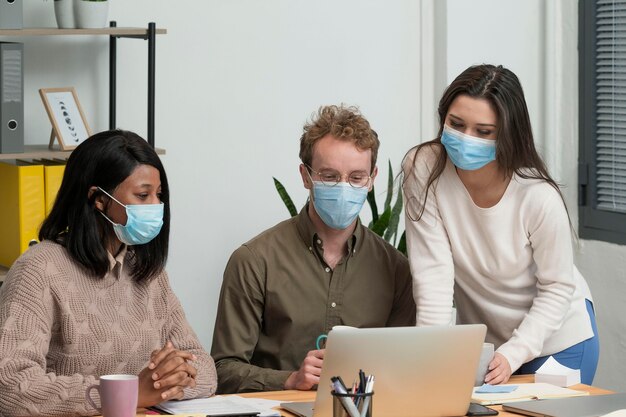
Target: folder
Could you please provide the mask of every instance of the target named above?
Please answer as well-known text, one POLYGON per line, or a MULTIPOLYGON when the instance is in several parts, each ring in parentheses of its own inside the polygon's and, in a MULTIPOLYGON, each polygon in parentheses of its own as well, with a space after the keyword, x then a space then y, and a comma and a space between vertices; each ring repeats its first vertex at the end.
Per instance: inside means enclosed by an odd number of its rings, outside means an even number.
POLYGON ((63 178, 65 167, 65 161, 45 159, 41 160, 34 160, 34 162, 43 165, 44 173, 44 187, 45 209, 45 217, 49 215, 59 190, 63 178))
MULTIPOLYGON (((471 398, 473 402, 483 405, 490 405, 529 400, 540 399, 562 398, 589 395, 589 392, 560 387, 545 383, 525 383, 521 384, 511 384, 517 387, 514 391, 505 393, 478 393, 481 387, 475 387, 471 398)), ((497 385, 501 387, 512 385, 510 384, 497 385)))
POLYGON ((35 164, 22 161, 1 161, 0 166, 0 265, 10 267, 17 258, 28 248, 31 241, 37 240, 39 228, 45 217, 44 174, 44 169, 42 165, 35 164))

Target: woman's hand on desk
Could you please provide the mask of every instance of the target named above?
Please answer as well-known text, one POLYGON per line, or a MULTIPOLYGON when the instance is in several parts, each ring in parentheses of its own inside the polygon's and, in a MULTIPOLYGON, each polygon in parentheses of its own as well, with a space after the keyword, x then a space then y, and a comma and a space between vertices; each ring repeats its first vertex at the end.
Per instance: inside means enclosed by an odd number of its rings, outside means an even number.
POLYGON ((292 373, 285 382, 284 387, 287 390, 309 390, 319 383, 325 350, 321 349, 319 350, 313 350, 308 352, 298 371, 292 373))
POLYGON ((507 382, 512 374, 510 365, 507 359, 501 354, 496 352, 493 358, 488 367, 488 372, 485 378, 485 382, 489 384, 495 385, 507 382))
POLYGON ((149 365, 140 372, 139 377, 139 392, 138 407, 145 407, 152 406, 166 400, 181 399, 184 397, 183 389, 188 387, 192 388, 196 386, 195 378, 197 374, 196 368, 188 362, 196 359, 195 355, 191 353, 175 349, 169 340, 163 348, 152 352, 149 365))

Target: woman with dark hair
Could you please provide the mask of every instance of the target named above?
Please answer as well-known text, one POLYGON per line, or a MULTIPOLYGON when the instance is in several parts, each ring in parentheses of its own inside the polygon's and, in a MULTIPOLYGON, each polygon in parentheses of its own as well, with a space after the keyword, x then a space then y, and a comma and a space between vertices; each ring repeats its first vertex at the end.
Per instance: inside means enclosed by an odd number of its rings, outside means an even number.
POLYGON ((168 182, 162 163, 153 149, 140 137, 132 132, 116 130, 98 133, 79 145, 69 157, 62 183, 52 210, 40 229, 40 243, 29 249, 12 266, 0 291, 0 415, 39 415, 98 414, 86 403, 85 390, 105 374, 133 374, 139 377, 138 405, 143 408, 168 400, 212 395, 216 388, 216 375, 213 360, 203 349, 186 319, 182 307, 171 289, 164 267, 167 260, 170 218, 168 182))
POLYGON ((449 324, 455 299, 459 323, 485 323, 488 327, 486 342, 493 342, 497 349, 484 382, 495 384, 507 382, 512 372, 533 373, 551 356, 564 365, 581 371, 581 382, 591 384, 598 362, 598 338, 589 288, 573 263, 570 223, 564 202, 558 186, 550 176, 535 148, 527 107, 519 80, 511 71, 501 66, 481 65, 467 68, 447 87, 439 104, 440 129, 437 138, 417 146, 408 152, 403 163, 407 242, 418 315, 418 325, 449 324))

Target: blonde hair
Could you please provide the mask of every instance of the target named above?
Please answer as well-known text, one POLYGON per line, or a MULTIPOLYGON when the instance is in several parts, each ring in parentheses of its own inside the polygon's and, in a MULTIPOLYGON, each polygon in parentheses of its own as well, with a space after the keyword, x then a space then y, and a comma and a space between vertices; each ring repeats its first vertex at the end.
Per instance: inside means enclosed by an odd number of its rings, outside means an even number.
POLYGON ((300 151, 299 155, 302 162, 309 166, 311 165, 314 145, 325 136, 330 135, 339 140, 351 141, 360 150, 371 150, 371 173, 374 169, 376 162, 378 149, 380 144, 377 133, 371 128, 369 123, 360 113, 357 107, 340 105, 331 105, 319 107, 317 114, 313 114, 311 121, 304 125, 304 132, 300 140, 300 151))

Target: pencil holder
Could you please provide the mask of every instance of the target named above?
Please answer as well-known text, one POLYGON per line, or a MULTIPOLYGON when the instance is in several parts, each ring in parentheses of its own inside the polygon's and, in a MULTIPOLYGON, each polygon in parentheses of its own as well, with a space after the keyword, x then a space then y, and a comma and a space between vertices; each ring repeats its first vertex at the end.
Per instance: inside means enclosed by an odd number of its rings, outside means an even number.
POLYGON ((373 397, 374 392, 366 393, 350 393, 344 394, 338 393, 333 390, 331 394, 333 397, 333 417, 372 417, 373 397))

